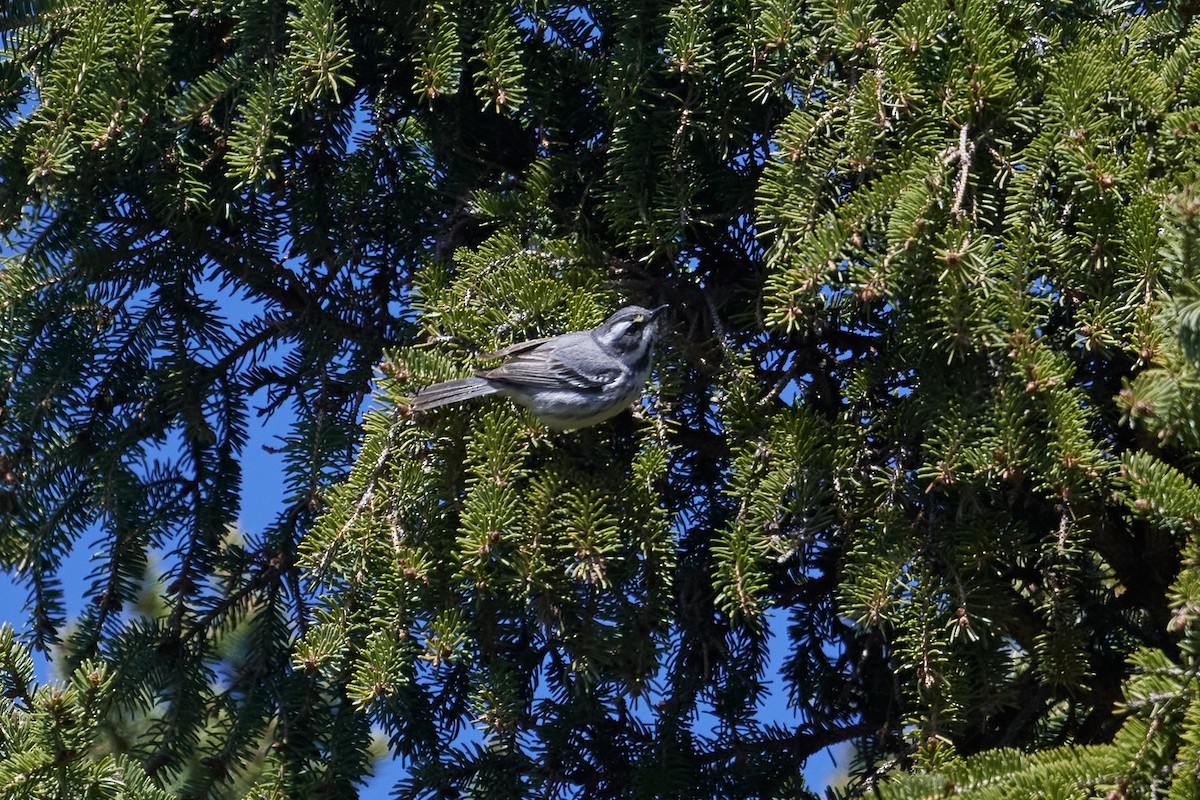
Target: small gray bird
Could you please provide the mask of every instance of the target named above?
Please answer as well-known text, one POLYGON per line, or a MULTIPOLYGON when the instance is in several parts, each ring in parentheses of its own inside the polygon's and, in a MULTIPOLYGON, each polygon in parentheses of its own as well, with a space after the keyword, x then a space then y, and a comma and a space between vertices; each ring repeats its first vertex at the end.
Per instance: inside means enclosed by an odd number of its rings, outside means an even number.
POLYGON ((423 411, 481 396, 497 394, 505 396, 530 409, 543 424, 556 431, 592 426, 617 414, 632 402, 649 378, 653 345, 659 331, 659 318, 666 306, 649 309, 632 305, 619 310, 594 329, 517 343, 482 358, 507 360, 493 369, 475 370, 475 376, 434 384, 418 391, 410 406, 415 411, 423 411))

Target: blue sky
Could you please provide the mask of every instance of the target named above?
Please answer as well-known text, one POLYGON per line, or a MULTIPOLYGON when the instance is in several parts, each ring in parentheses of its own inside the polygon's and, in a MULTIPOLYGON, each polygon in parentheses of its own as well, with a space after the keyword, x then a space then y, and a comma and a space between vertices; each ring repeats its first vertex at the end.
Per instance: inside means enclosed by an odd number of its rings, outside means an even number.
MULTIPOLYGON (((273 445, 286 428, 284 421, 274 419, 258 430, 244 454, 245 474, 243 489, 244 504, 240 524, 247 531, 259 530, 267 526, 280 508, 284 492, 279 456, 265 450, 263 445, 273 445)), ((69 613, 75 614, 83 607, 90 552, 85 546, 76 550, 64 566, 62 577, 69 613)), ((404 774, 404 767, 398 760, 382 759, 376 766, 376 773, 366 781, 360 796, 364 800, 384 800, 391 796, 391 788, 404 774)), ((5 609, 0 619, 20 630, 26 626, 24 608, 27 598, 27 591, 14 583, 8 574, 0 572, 0 608, 5 609)), ((821 788, 846 765, 842 759, 835 766, 833 753, 825 752, 812 757, 804 772, 811 786, 821 788)), ((770 721, 795 724, 799 719, 787 706, 780 679, 776 676, 773 681, 774 693, 762 710, 762 717, 770 721)), ((786 638, 778 634, 772 641, 771 653, 774 666, 780 665, 786 654, 786 638)), ((44 659, 38 658, 39 676, 42 680, 57 678, 44 659)), ((783 630, 786 622, 780 615, 775 615, 773 628, 783 630)))

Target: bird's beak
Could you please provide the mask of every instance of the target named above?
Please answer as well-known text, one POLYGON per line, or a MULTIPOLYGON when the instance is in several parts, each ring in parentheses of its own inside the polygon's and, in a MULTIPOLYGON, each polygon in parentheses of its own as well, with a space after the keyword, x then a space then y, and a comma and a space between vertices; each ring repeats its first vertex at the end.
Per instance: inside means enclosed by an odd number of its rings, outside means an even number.
POLYGON ((656 321, 667 309, 669 305, 662 305, 649 310, 649 321, 656 321))

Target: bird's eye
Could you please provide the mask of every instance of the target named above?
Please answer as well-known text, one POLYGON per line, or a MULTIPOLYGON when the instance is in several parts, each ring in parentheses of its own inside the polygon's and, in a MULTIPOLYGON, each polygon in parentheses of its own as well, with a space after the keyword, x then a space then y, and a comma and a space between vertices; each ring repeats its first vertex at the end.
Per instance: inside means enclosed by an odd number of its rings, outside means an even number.
POLYGON ((639 314, 633 319, 637 323, 643 323, 645 320, 645 316, 641 314, 639 314))

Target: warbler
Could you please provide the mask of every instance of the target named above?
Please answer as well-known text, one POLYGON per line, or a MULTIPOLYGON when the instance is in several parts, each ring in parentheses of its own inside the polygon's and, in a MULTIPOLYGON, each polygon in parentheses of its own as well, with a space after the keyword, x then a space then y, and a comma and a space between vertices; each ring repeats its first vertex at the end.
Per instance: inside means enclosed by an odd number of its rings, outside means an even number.
POLYGON ((504 359, 503 363, 493 368, 473 371, 475 376, 433 384, 418 391, 411 403, 413 411, 424 411, 486 395, 503 395, 530 409, 542 424, 556 431, 592 426, 616 415, 631 403, 649 379, 653 347, 659 333, 660 319, 667 306, 649 309, 638 306, 626 306, 592 329, 522 342, 482 356, 485 360, 504 359))

